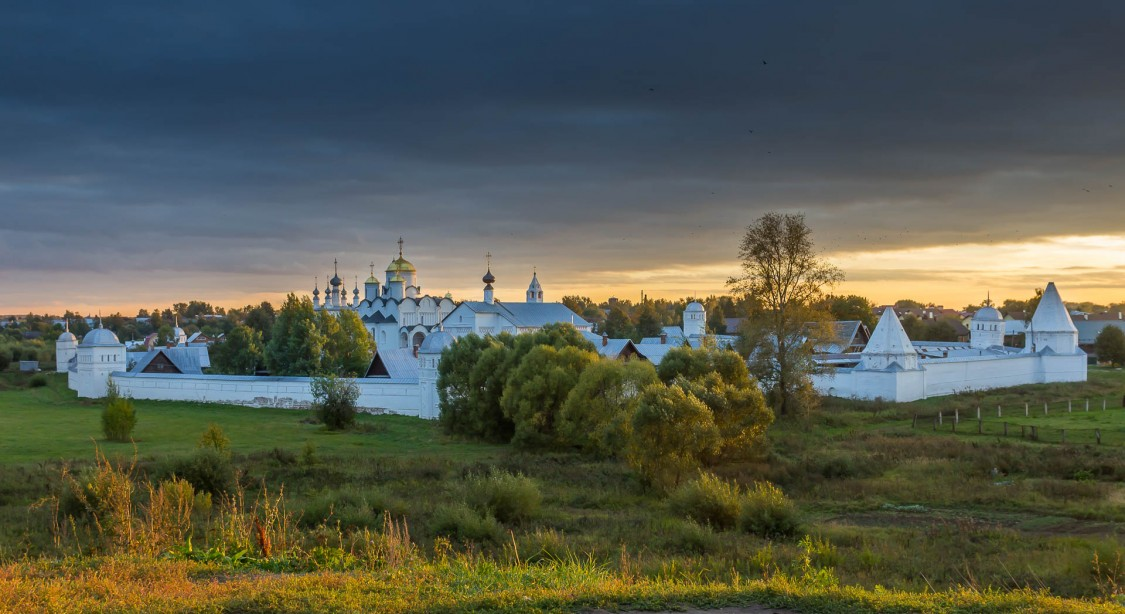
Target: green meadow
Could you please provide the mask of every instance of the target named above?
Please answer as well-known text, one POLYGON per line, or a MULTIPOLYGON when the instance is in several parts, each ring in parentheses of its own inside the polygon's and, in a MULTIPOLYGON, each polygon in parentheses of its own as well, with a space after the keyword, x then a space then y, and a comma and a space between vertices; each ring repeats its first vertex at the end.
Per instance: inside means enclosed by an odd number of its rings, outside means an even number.
POLYGON ((791 536, 765 537, 691 516, 617 460, 599 460, 563 450, 533 451, 449 439, 431 422, 399 416, 362 416, 353 432, 330 433, 306 412, 190 403, 136 401, 135 443, 104 442, 100 430, 100 403, 75 399, 62 376, 48 375, 46 386, 30 387, 26 376, 3 373, 0 389, 0 608, 17 611, 307 611, 311 609, 409 611, 652 609, 756 603, 820 612, 885 611, 1120 611, 1125 580, 1125 448, 1116 445, 1064 444, 968 432, 977 408, 1011 407, 1016 421, 1070 429, 1100 428, 1109 434, 1125 430, 1125 372, 1092 368, 1088 383, 1036 386, 931 399, 912 404, 881 404, 829 399, 814 416, 780 418, 746 460, 711 468, 718 477, 746 487, 762 479, 778 485, 795 504, 801 527, 791 536), (65 475, 96 482, 95 448, 124 467, 136 487, 127 499, 138 519, 154 504, 144 487, 169 479, 176 466, 195 455, 198 440, 209 424, 218 424, 228 439, 242 505, 234 514, 215 499, 191 508, 190 531, 155 550, 109 542, 88 522, 59 527, 60 510, 67 510, 65 475), (478 504, 489 475, 522 476, 518 515, 478 504), (962 430, 913 428, 914 415, 961 414, 962 430), (235 517, 259 519, 271 539, 251 538, 239 553, 235 517), (1049 416, 1022 418, 1023 403, 1052 403, 1049 416), (1091 412, 1077 411, 1084 398, 1091 398, 1091 412), (1074 413, 1065 413, 1065 400, 1074 399, 1074 413), (1094 400, 1108 398, 1104 413, 1094 400))

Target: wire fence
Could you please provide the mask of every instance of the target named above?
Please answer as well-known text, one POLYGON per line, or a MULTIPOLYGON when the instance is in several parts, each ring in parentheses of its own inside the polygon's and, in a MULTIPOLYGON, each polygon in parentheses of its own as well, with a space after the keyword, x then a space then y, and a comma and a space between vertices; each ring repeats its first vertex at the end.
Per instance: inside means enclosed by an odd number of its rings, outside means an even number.
POLYGON ((999 406, 989 409, 978 407, 967 412, 957 408, 929 414, 915 414, 912 420, 912 428, 970 436, 1007 437, 1054 444, 1099 445, 1125 447, 1125 397, 1119 402, 1105 398, 1070 400, 1038 403, 1025 403, 1021 406, 999 406), (1111 413, 1116 424, 1083 425, 1090 420, 1079 415, 1101 414, 1106 415, 1111 413))

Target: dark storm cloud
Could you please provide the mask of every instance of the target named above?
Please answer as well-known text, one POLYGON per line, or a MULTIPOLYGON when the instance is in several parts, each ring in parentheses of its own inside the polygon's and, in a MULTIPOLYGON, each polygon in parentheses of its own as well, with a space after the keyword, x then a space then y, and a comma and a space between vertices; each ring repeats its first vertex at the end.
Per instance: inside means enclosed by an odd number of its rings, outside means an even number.
POLYGON ((839 250, 1030 238, 1055 233, 1118 233, 1125 229, 1125 85, 1121 3, 882 3, 523 2, 269 3, 18 3, 0 8, 0 256, 3 289, 17 283, 17 271, 87 270, 97 272, 289 273, 301 279, 323 273, 333 254, 349 255, 348 269, 390 257, 398 234, 410 236, 416 256, 463 278, 486 248, 518 261, 557 262, 560 269, 624 269, 733 260, 739 229, 767 209, 805 210, 822 247, 839 250))

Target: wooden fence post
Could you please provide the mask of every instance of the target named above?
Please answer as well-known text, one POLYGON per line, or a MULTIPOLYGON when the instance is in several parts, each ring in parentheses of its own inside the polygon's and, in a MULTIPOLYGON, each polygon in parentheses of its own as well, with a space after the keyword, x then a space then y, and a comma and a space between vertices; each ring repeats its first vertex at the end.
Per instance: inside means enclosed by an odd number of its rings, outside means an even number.
POLYGON ((1029 417, 1029 404, 1025 402, 1025 417, 1029 417))
POLYGON ((959 423, 959 408, 955 408, 955 412, 954 423, 955 425, 959 423))
POLYGON ((1036 426, 1032 426, 1030 427, 1031 433, 1031 439, 1034 440, 1038 440, 1037 428, 1036 426))
POLYGON ((978 434, 982 434, 983 432, 982 428, 983 424, 982 420, 978 418, 978 434))
POLYGON ((951 429, 953 433, 956 433, 956 428, 958 423, 956 420, 951 423, 951 429))
POLYGON ((1068 413, 1071 413, 1072 411, 1072 402, 1069 398, 1068 400, 1068 413))
POLYGON ((1106 400, 1103 396, 1103 404, 1102 411, 1106 411, 1106 400))
POLYGON ((1089 404, 1090 406, 1089 400, 1087 397, 1085 400, 1085 411, 1088 412, 1089 412, 1089 404))
POLYGON ((912 430, 915 429, 916 429, 917 419, 917 414, 914 414, 912 422, 912 430))
POLYGON ((937 419, 937 423, 939 426, 943 424, 943 412, 939 411, 937 419))
POLYGON ((981 415, 980 408, 981 407, 977 406, 976 411, 976 417, 979 421, 981 419, 981 415))
POLYGON ((1044 402, 1044 414, 1045 416, 1048 415, 1048 406, 1047 402, 1044 402))
POLYGON ((1002 409, 1000 405, 998 405, 997 408, 997 416, 998 418, 1002 418, 1002 409))
POLYGON ((1100 429, 1095 429, 1095 434, 1097 446, 1101 444, 1101 438, 1100 429))

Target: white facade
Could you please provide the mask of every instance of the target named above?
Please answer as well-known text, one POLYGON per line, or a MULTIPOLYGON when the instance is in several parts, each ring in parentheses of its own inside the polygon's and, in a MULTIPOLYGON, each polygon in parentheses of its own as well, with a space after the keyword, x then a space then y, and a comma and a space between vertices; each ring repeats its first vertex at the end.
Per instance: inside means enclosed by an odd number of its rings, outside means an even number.
POLYGON ((388 265, 384 285, 375 277, 373 263, 370 277, 365 282, 362 298, 357 279, 350 294, 337 269, 326 285, 322 302, 319 287, 314 288, 312 298, 314 309, 335 312, 346 310, 356 311, 379 347, 418 348, 427 336, 436 329, 444 315, 453 311, 456 305, 449 293, 442 297, 424 295, 418 281, 416 268, 402 256, 402 239, 399 239, 399 256, 388 265))
MULTIPOLYGON (((106 395, 108 382, 112 373, 125 371, 126 363, 126 348, 111 331, 103 328, 100 321, 98 327, 85 335, 76 350, 76 361, 68 372, 68 386, 77 392, 79 397, 100 398, 106 395)), ((57 347, 56 360, 59 356, 57 347)))
POLYGON ((56 341, 56 372, 68 372, 71 360, 76 359, 77 353, 77 340, 74 334, 69 331, 69 323, 67 320, 65 331, 60 335, 56 341))
POLYGON ((814 376, 814 384, 819 393, 846 398, 875 399, 903 402, 967 391, 1040 383, 1086 381, 1087 356, 1077 347, 1077 332, 1053 282, 1048 284, 1038 308, 1033 316, 1025 348, 1002 347, 1004 322, 993 308, 986 307, 974 317, 970 343, 938 342, 911 342, 891 309, 884 312, 866 348, 859 354, 856 366, 814 376))
POLYGON ((502 302, 495 299, 493 283, 497 281, 489 268, 482 280, 484 284, 483 301, 463 301, 442 320, 443 330, 456 338, 474 333, 480 336, 497 335, 502 333, 517 334, 534 332, 549 324, 570 323, 581 332, 590 332, 593 325, 561 303, 547 303, 542 301, 542 288, 535 274, 527 292, 527 302, 502 302))

